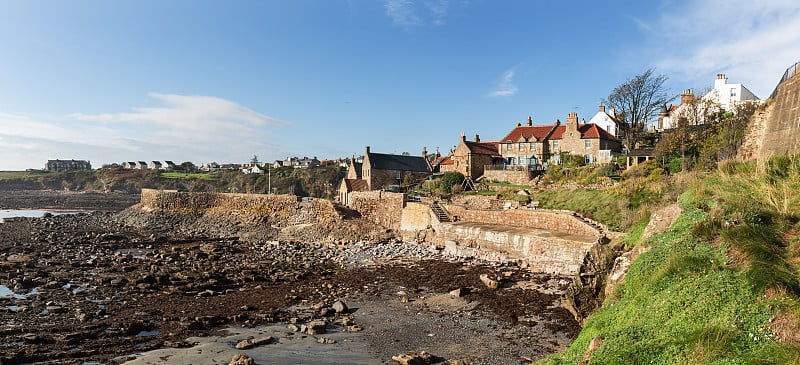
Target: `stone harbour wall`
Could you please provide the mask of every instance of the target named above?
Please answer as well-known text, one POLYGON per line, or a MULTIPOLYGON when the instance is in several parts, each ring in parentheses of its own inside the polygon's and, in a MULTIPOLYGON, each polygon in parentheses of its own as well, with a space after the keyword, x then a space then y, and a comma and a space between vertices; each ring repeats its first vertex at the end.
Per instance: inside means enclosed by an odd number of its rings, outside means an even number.
POLYGON ((323 199, 315 199, 310 202, 300 202, 298 197, 287 195, 261 194, 214 193, 202 192, 181 192, 166 190, 142 189, 140 203, 136 206, 144 212, 163 212, 189 214, 200 214, 214 216, 224 216, 241 221, 255 221, 266 216, 273 222, 306 223, 318 221, 329 221, 341 219, 337 213, 331 201, 323 199))
POLYGON ((396 193, 381 191, 368 191, 366 192, 353 192, 349 193, 349 206, 360 213, 364 217, 377 224, 390 229, 398 230, 400 227, 404 205, 404 195, 401 193, 396 193))
POLYGON ((599 238, 603 235, 599 230, 571 214, 571 212, 535 209, 481 210, 466 209, 457 205, 445 205, 444 207, 453 215, 458 217, 458 221, 486 223, 493 224, 526 227, 574 234, 591 236, 599 238))

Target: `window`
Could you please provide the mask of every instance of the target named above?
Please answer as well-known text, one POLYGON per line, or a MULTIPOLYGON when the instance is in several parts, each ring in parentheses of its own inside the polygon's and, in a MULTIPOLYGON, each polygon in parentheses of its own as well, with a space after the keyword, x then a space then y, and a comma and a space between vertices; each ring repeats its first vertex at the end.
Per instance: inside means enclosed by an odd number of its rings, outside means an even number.
POLYGON ((512 148, 512 145, 513 144, 509 143, 506 145, 506 148, 509 152, 512 148))
POLYGON ((558 140, 554 140, 553 143, 553 148, 554 150, 558 150, 559 148, 559 142, 558 140))
POLYGON ((585 140, 585 148, 587 149, 591 149, 591 141, 589 140, 585 140))
POLYGON ((524 151, 524 143, 519 143, 518 145, 519 151, 524 151))
POLYGON ((531 142, 529 145, 530 150, 533 151, 535 148, 535 143, 531 142))

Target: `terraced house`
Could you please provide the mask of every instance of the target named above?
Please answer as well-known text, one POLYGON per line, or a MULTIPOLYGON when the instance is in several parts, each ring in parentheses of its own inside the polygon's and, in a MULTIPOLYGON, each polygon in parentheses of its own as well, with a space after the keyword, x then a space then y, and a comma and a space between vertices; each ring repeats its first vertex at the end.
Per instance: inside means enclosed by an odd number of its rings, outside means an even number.
POLYGON ((610 162, 612 158, 621 154, 622 148, 622 141, 595 123, 579 123, 577 113, 569 113, 564 126, 558 119, 551 125, 533 125, 531 117, 528 117, 527 125, 518 124, 508 135, 499 141, 499 151, 504 161, 504 168, 512 170, 527 170, 534 171, 544 169, 547 164, 559 164, 561 153, 583 156, 586 163, 604 162, 610 162))

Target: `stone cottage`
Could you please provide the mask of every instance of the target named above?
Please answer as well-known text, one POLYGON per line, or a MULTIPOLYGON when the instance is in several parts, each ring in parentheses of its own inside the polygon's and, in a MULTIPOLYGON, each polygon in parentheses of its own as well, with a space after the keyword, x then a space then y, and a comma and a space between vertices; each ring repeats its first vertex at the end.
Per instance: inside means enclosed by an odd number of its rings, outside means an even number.
POLYGON ((490 141, 482 142, 476 133, 474 141, 467 141, 465 135, 462 133, 459 143, 453 152, 450 164, 453 168, 448 171, 454 171, 459 172, 468 178, 475 180, 484 174, 484 167, 491 166, 498 164, 502 164, 503 158, 498 150, 498 141, 490 141))
POLYGON ((409 176, 416 181, 422 180, 431 174, 431 165, 426 156, 417 156, 374 153, 370 151, 370 147, 366 146, 365 154, 361 163, 356 162, 355 158, 352 159, 346 177, 340 182, 339 191, 339 201, 343 204, 348 204, 347 193, 354 191, 360 191, 379 190, 394 185, 398 185, 409 176))

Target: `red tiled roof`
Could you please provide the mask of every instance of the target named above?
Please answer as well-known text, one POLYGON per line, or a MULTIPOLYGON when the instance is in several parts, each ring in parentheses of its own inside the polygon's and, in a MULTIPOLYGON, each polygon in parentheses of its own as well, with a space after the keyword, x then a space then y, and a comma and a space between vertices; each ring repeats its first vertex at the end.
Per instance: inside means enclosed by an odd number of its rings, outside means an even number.
POLYGON ((499 146, 498 148, 499 141, 474 142, 470 141, 464 141, 466 145, 469 149, 471 153, 475 154, 479 154, 496 156, 500 155, 498 151, 499 151, 499 146))
POLYGON ((552 129, 553 129, 554 125, 538 125, 536 126, 518 126, 514 129, 505 137, 500 141, 505 142, 518 142, 521 136, 530 141, 532 136, 539 140, 545 139, 552 129))
POLYGON ((452 158, 448 158, 451 156, 446 156, 445 159, 438 165, 450 165, 454 163, 454 160, 452 158))
MULTIPOLYGON (((561 139, 566 129, 566 125, 560 125, 553 128, 555 125, 545 125, 543 126, 518 126, 507 135, 502 141, 507 142, 517 142, 521 136, 530 141, 532 136, 535 136, 537 140, 541 140, 547 137, 552 130, 549 139, 561 139)), ((581 138, 598 138, 616 141, 620 141, 617 137, 613 136, 602 128, 593 123, 578 124, 578 130, 581 134, 581 138)))
POLYGON ((450 156, 442 156, 435 159, 432 164, 434 166, 443 164, 446 161, 450 159, 450 156))

